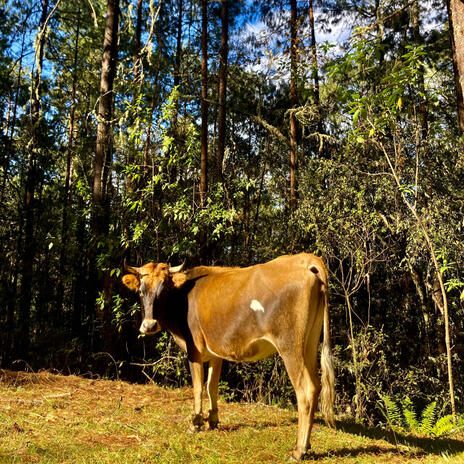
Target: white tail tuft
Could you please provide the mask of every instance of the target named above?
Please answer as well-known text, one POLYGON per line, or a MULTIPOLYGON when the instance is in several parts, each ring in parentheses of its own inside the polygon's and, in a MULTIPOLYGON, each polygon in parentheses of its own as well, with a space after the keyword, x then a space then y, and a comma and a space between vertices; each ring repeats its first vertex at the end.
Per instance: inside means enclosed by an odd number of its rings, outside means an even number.
POLYGON ((334 383, 335 385, 335 377, 333 363, 333 358, 331 350, 330 337, 329 323, 328 300, 327 287, 323 286, 324 300, 324 318, 323 343, 321 353, 321 366, 322 374, 321 379, 322 387, 320 397, 320 409, 327 425, 335 428, 334 402, 335 394, 334 383))

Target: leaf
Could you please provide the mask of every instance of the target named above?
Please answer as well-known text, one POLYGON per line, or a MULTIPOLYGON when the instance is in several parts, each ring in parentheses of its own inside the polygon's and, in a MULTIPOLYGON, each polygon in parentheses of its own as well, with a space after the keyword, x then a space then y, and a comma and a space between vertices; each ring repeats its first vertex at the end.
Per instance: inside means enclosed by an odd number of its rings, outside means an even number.
POLYGON ((358 136, 356 140, 357 140, 357 142, 361 144, 364 143, 364 138, 362 136, 358 136))
POLYGON ((456 427, 453 421, 453 415, 450 414, 442 417, 437 421, 432 430, 432 434, 437 438, 448 434, 453 431, 456 427))
POLYGON ((355 112, 353 116, 353 125, 356 125, 357 123, 360 112, 360 111, 359 107, 355 112))
POLYGON ((397 102, 397 106, 400 110, 402 107, 402 99, 403 98, 399 97, 397 102))
POLYGON ((434 401, 427 405, 422 414, 422 418, 420 426, 420 431, 427 435, 432 435, 434 427, 436 415, 436 405, 438 404, 434 401))
POLYGON ((419 422, 418 422, 416 413, 414 410, 413 404, 409 397, 406 397, 403 403, 403 412, 407 429, 412 432, 416 431, 419 427, 419 422))

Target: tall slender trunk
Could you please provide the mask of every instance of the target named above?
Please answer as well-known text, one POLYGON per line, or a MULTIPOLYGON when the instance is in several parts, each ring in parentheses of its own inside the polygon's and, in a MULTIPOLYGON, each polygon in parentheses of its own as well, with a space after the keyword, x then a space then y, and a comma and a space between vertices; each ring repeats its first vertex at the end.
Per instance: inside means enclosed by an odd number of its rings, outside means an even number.
POLYGON ((63 193, 62 213, 61 236, 61 245, 59 267, 57 290, 57 309, 61 312, 64 294, 64 276, 66 275, 67 255, 66 251, 68 240, 68 212, 70 201, 70 191, 72 172, 72 161, 74 137, 74 129, 76 102, 76 97, 78 78, 77 74, 78 60, 78 50, 79 44, 81 11, 79 9, 78 13, 76 28, 75 44, 73 62, 73 78, 71 96, 71 102, 69 119, 68 140, 66 166, 65 183, 63 193))
MULTIPOLYGON (((142 21, 142 10, 143 0, 137 0, 136 17, 136 25, 133 52, 133 80, 134 86, 132 90, 132 99, 131 104, 132 106, 128 124, 132 125, 137 116, 138 110, 134 107, 139 96, 142 83, 142 70, 141 47, 142 21)), ((126 162, 128 166, 136 165, 138 149, 136 138, 134 140, 132 149, 127 150, 127 155, 126 162)), ((133 188, 131 176, 126 176, 125 180, 128 190, 132 190, 133 188)), ((106 171, 103 177, 107 176, 106 171)))
POLYGON ((103 211, 104 189, 104 181, 103 174, 105 163, 108 167, 112 158, 112 128, 113 100, 113 85, 116 72, 118 50, 117 45, 117 41, 119 21, 119 0, 108 0, 103 48, 100 88, 100 94, 98 110, 98 121, 96 147, 94 163, 93 180, 93 206, 92 231, 97 242, 107 227, 107 219, 103 211))
POLYGON ((218 125, 218 142, 217 165, 218 175, 222 177, 222 170, 225 151, 226 131, 226 103, 227 85, 228 63, 228 45, 229 9, 229 4, 228 0, 222 0, 221 7, 221 21, 222 31, 220 53, 219 80, 219 102, 218 125))
MULTIPOLYGON (((314 12, 313 5, 313 0, 309 0, 309 21, 310 29, 311 47, 310 45, 311 52, 312 68, 312 73, 314 81, 314 95, 315 103, 317 114, 317 133, 322 134, 323 130, 321 110, 320 97, 320 88, 319 75, 317 55, 317 50, 315 32, 314 12)), ((320 144, 320 148, 324 145, 320 144)))
POLYGON ((30 344, 30 328, 33 275, 33 267, 36 251, 36 246, 34 234, 34 226, 35 192, 38 181, 37 162, 39 129, 41 105, 41 83, 44 49, 46 38, 45 32, 48 12, 48 0, 43 0, 40 24, 36 42, 36 71, 31 83, 32 88, 31 95, 31 138, 28 148, 28 163, 26 177, 24 208, 25 219, 24 234, 24 241, 22 261, 22 274, 19 311, 22 343, 19 348, 19 355, 27 357, 30 344))
MULTIPOLYGON (((94 242, 89 253, 90 272, 89 279, 90 288, 89 293, 90 302, 95 304, 99 288, 103 290, 104 306, 96 310, 100 325, 103 345, 102 349, 112 352, 115 344, 114 334, 111 324, 111 312, 106 303, 110 297, 112 283, 107 271, 103 279, 98 276, 97 259, 97 246, 101 246, 109 225, 109 206, 108 197, 105 192, 110 176, 110 170, 112 158, 112 140, 113 86, 116 73, 118 54, 119 0, 108 0, 104 37, 98 113, 98 123, 93 178, 93 202, 92 221, 91 225, 94 242)), ((103 249, 108 249, 103 242, 103 249)))
MULTIPOLYGON (((201 73, 202 77, 201 94, 201 146, 200 175, 200 208, 205 207, 208 188, 208 105, 207 98, 208 76, 208 58, 207 54, 208 38, 208 33, 207 29, 208 23, 208 8, 207 10, 208 0, 202 0, 202 25, 201 44, 202 58, 201 73)), ((203 226, 199 234, 200 258, 204 261, 206 258, 206 228, 203 226)))
MULTIPOLYGON (((419 106, 419 110, 421 129, 421 139, 424 140, 428 137, 428 111, 427 100, 425 91, 424 72, 424 68, 421 64, 419 72, 419 80, 418 84, 420 96, 419 106)), ((412 13, 413 31, 415 46, 417 47, 423 44, 423 39, 420 30, 420 15, 419 2, 418 0, 414 0, 412 7, 412 13)))
MULTIPOLYGON (((175 61, 174 64, 174 86, 176 94, 174 102, 174 112, 172 120, 172 135, 174 143, 173 143, 172 148, 175 153, 181 153, 183 150, 183 139, 179 130, 178 121, 180 105, 179 94, 179 88, 181 80, 181 74, 180 70, 181 66, 182 50, 183 13, 183 0, 178 0, 178 7, 177 33, 175 61)), ((170 173, 175 182, 175 180, 178 174, 175 164, 171 166, 170 173)))
MULTIPOLYGON (((290 24, 290 65, 291 69, 290 80, 290 103, 292 111, 297 105, 297 85, 296 81, 297 77, 297 5, 296 0, 290 0, 291 11, 290 24)), ((297 170, 297 155, 298 148, 297 144, 298 130, 298 124, 293 110, 290 114, 290 212, 292 213, 296 210, 297 196, 297 178, 296 174, 297 170)))
POLYGON ((202 77, 201 94, 201 166, 200 189, 200 202, 202 207, 204 206, 206 198, 208 185, 207 180, 208 144, 208 104, 207 99, 208 77, 208 62, 207 49, 208 45, 207 28, 207 0, 202 0, 202 31, 201 42, 202 58, 201 73, 202 77))
POLYGON ((458 123, 461 132, 464 132, 464 26, 464 3, 460 0, 446 0, 449 22, 450 37, 452 52, 452 58, 456 90, 458 123))
MULTIPOLYGON (((182 36, 183 14, 183 0, 178 0, 178 15, 177 30, 176 49, 176 53, 174 67, 174 87, 178 87, 180 85, 181 77, 180 69, 181 65, 182 49, 182 36)), ((173 124, 175 133, 177 136, 177 121, 179 109, 179 102, 178 97, 175 102, 176 108, 174 115, 174 120, 173 124)))
MULTIPOLYGON (((134 82, 137 86, 141 84, 142 73, 141 52, 141 44, 142 22, 142 10, 143 0, 138 0, 137 5, 137 16, 136 31, 134 49, 134 82)), ((135 99, 135 93, 134 96, 135 99)))

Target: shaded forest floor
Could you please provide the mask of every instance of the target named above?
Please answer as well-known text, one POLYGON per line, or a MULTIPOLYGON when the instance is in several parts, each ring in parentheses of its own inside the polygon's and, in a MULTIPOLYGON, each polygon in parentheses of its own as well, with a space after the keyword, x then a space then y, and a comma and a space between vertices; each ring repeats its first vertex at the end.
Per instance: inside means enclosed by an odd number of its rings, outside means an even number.
MULTIPOLYGON (((36 374, 0 370, 0 463, 187 463, 287 463, 296 435, 296 412, 256 404, 220 403, 220 429, 192 435, 187 432, 192 411, 192 389, 167 390, 153 385, 135 385, 120 381, 94 380, 73 376, 62 376, 44 372, 36 374)), ((363 427, 339 420, 337 430, 331 430, 317 420, 313 433, 311 460, 320 463, 464 463, 464 437, 436 440, 399 435, 395 438, 385 430, 363 427)))

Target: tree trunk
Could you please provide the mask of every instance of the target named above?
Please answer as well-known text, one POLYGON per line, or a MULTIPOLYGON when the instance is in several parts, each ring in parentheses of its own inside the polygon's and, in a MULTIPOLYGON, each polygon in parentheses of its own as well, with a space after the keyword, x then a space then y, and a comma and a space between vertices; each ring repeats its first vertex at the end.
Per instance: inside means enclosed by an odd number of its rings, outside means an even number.
POLYGON ((98 291, 102 290, 105 304, 101 307, 96 309, 96 315, 100 321, 102 339, 103 343, 102 350, 113 351, 115 341, 111 323, 111 312, 106 303, 109 299, 108 291, 112 288, 108 283, 108 276, 106 275, 103 280, 98 276, 97 259, 97 247, 101 245, 108 230, 109 220, 109 212, 108 199, 104 192, 108 184, 112 155, 112 126, 113 104, 113 85, 116 73, 118 54, 119 0, 108 0, 104 38, 100 88, 100 94, 98 110, 98 123, 93 178, 93 201, 92 222, 91 226, 94 243, 89 253, 90 273, 89 292, 90 304, 95 306, 98 291))
POLYGON ((221 7, 221 22, 222 30, 220 54, 219 79, 219 103, 218 126, 218 143, 217 168, 219 176, 222 177, 222 169, 225 151, 226 129, 226 101, 227 85, 228 63, 228 34, 229 12, 229 4, 228 0, 222 0, 221 7))
MULTIPOLYGON (((138 0, 137 7, 137 18, 136 29, 134 57, 134 83, 139 86, 141 83, 141 79, 142 75, 141 70, 141 42, 142 20, 142 8, 143 0, 138 0)), ((134 95, 134 101, 135 99, 135 93, 134 95)))
MULTIPOLYGON (((317 54, 314 19, 313 0, 309 0, 309 23, 310 27, 311 47, 311 52, 313 71, 312 71, 314 82, 314 95, 317 114, 317 133, 322 134, 323 130, 321 113, 320 94, 320 88, 318 67, 317 54)), ((324 145, 320 143, 320 148, 324 145)))
MULTIPOLYGON (((179 9, 178 16, 177 33, 176 54, 174 68, 174 87, 178 87, 180 85, 181 75, 180 71, 182 52, 182 35, 183 13, 183 0, 179 0, 178 9, 179 9)), ((175 117, 176 123, 174 127, 176 128, 179 105, 178 99, 176 99, 176 106, 175 117)))
POLYGON ((118 50, 117 45, 119 21, 119 0, 108 0, 105 30, 104 36, 103 51, 100 87, 100 94, 98 110, 98 122, 96 146, 93 176, 93 206, 92 231, 97 242, 106 228, 107 219, 103 209, 103 204, 104 184, 103 173, 105 162, 108 167, 112 158, 112 126, 111 122, 113 110, 113 85, 116 72, 118 50))
MULTIPOLYGON (((290 65, 291 69, 290 80, 290 103, 292 111, 297 105, 297 85, 296 81, 297 77, 297 5, 296 0, 291 0, 290 3, 291 8, 290 29, 290 65)), ((298 129, 298 124, 293 110, 290 114, 290 212, 292 215, 296 208, 297 198, 297 179, 296 175, 297 167, 297 153, 298 149, 297 145, 298 129)))
POLYGON ((457 103, 457 112, 459 128, 461 132, 464 132, 464 3, 460 0, 446 0, 449 20, 449 26, 454 74, 455 80, 457 103))
MULTIPOLYGON (((200 207, 204 208, 206 203, 206 199, 208 187, 208 171, 207 167, 208 163, 208 106, 207 97, 208 75, 208 63, 207 50, 208 42, 207 19, 208 12, 207 10, 208 0, 202 0, 202 30, 201 41, 202 59, 201 72, 202 76, 201 97, 201 134, 200 189, 200 207)), ((206 257, 206 231, 203 225, 199 235, 200 255, 200 259, 204 260, 206 257)))
POLYGON ((201 72, 202 76, 201 95, 201 166, 200 189, 200 203, 202 208, 205 203, 207 192, 207 173, 208 151, 208 105, 207 98, 208 76, 208 62, 207 49, 208 45, 207 34, 207 0, 202 0, 202 35, 201 39, 202 59, 201 72))
POLYGON ((24 234, 24 241, 22 261, 22 276, 20 294, 20 306, 19 311, 22 343, 20 345, 18 355, 27 358, 30 342, 30 328, 33 275, 33 266, 36 250, 36 246, 34 234, 34 226, 35 190, 38 182, 37 173, 37 153, 39 149, 38 144, 41 104, 41 77, 46 36, 46 26, 48 10, 48 0, 43 0, 40 24, 36 39, 36 60, 37 68, 32 82, 31 111, 31 138, 28 148, 28 164, 27 169, 24 208, 25 219, 24 234))
MULTIPOLYGON (((420 94, 419 111, 421 127, 421 140, 426 140, 428 133, 428 113, 427 100, 425 92, 424 73, 424 68, 421 64, 419 74, 419 80, 418 85, 420 94)), ((412 12, 413 30, 415 46, 417 47, 423 45, 423 39, 420 32, 420 15, 419 2, 418 0, 414 0, 412 7, 412 12)))
MULTIPOLYGON (((181 76, 180 69, 181 65, 182 49, 183 11, 183 0, 179 0, 178 5, 177 37, 175 61, 174 66, 174 88, 176 92, 174 102, 175 107, 172 122, 172 131, 173 143, 172 147, 177 154, 183 152, 183 142, 180 135, 178 124, 178 120, 180 104, 179 99, 179 88, 181 80, 181 76)), ((177 174, 177 170, 174 164, 171 168, 171 173, 175 181, 177 174)))

